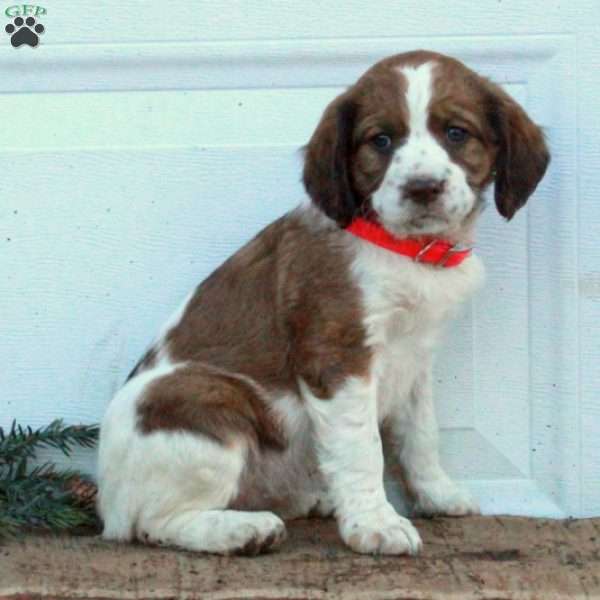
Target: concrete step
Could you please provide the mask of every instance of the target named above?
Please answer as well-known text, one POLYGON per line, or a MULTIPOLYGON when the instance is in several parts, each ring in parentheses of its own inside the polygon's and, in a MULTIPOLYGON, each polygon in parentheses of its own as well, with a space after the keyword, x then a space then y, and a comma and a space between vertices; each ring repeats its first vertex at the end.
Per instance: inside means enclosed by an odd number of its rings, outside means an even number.
POLYGON ((418 557, 374 557, 354 554, 341 544, 333 521, 313 520, 296 521, 288 524, 288 539, 276 552, 256 557, 215 557, 164 548, 106 542, 95 536, 66 536, 28 535, 19 541, 11 541, 0 546, 0 599, 171 599, 234 600, 250 598, 259 599, 464 600, 479 599, 556 600, 600 597, 600 519, 568 520, 563 521, 512 517, 470 517, 462 519, 415 520, 425 543, 424 552, 418 557))

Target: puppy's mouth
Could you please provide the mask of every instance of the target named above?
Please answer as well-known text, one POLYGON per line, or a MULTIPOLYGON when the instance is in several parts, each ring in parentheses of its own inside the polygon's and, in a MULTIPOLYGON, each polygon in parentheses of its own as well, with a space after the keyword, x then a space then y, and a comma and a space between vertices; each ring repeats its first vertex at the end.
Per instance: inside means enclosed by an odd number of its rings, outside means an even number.
POLYGON ((440 215, 428 213, 425 213, 413 216, 408 220, 404 219, 396 221, 387 219, 384 223, 384 227, 397 237, 418 237, 426 235, 439 235, 446 231, 450 228, 450 223, 448 219, 440 215))
POLYGON ((407 225, 416 229, 421 229, 433 227, 442 227, 450 224, 447 215, 440 212, 428 210, 429 211, 424 211, 412 217, 407 225))

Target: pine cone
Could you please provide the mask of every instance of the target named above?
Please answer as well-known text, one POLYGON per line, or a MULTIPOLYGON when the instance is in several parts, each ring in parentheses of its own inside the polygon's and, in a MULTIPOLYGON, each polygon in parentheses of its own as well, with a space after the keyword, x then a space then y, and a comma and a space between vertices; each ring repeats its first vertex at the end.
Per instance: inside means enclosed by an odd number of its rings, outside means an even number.
POLYGON ((97 486, 93 483, 78 476, 74 476, 66 485, 66 489, 71 492, 76 505, 85 508, 89 507, 94 508, 97 491, 97 486))

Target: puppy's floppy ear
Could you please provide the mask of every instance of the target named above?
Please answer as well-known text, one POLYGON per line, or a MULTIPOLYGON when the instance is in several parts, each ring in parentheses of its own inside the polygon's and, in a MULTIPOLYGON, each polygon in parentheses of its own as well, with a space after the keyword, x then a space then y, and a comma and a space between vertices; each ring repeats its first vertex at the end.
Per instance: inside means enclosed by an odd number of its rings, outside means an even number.
POLYGON ((499 146, 496 162, 495 201, 500 214, 510 220, 514 215, 526 202, 542 178, 550 161, 550 156, 541 129, 533 123, 522 108, 506 93, 497 86, 490 83, 488 88, 490 92, 489 118, 498 138, 499 146))
POLYGON ((329 105, 306 148, 303 180, 305 187, 313 202, 328 216, 344 227, 349 224, 358 209, 358 201, 353 191, 350 164, 353 148, 353 134, 358 105, 345 93, 329 105))

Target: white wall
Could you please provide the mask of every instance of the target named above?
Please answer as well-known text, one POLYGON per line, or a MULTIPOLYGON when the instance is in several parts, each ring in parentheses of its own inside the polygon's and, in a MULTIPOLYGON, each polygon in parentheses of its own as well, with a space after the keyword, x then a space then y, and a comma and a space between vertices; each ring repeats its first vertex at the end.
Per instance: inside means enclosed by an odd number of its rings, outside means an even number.
MULTIPOLYGON (((451 330, 437 370, 438 403, 446 464, 475 490, 487 511, 561 516, 600 514, 600 267, 598 179, 600 168, 600 129, 596 97, 600 97, 600 28, 596 2, 442 1, 340 2, 80 2, 46 2, 44 42, 37 48, 11 48, 7 35, 0 45, 0 191, 0 365, 0 424, 16 419, 36 427, 60 416, 71 422, 97 422, 111 396, 164 319, 190 289, 259 228, 301 200, 299 147, 306 142, 325 104, 379 57, 420 47, 451 53, 504 85, 546 129, 553 154, 551 169, 529 206, 507 225, 490 210, 485 215, 478 246, 488 266, 488 285, 451 330)), ((81 454, 79 462, 92 470, 93 457, 81 454)))

